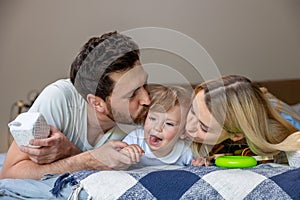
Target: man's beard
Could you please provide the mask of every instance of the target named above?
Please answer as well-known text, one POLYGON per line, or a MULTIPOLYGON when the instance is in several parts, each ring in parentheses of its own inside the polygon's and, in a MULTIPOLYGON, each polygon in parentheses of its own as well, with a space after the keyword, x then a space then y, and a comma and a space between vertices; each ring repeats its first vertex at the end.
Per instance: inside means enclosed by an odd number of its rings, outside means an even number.
POLYGON ((145 118, 146 120, 147 113, 149 109, 149 107, 147 106, 142 107, 142 108, 139 112, 137 116, 134 119, 129 113, 127 114, 121 113, 111 107, 111 106, 108 102, 108 108, 110 112, 110 113, 108 116, 113 120, 118 123, 125 124, 135 124, 140 125, 144 124, 145 118))
POLYGON ((136 118, 134 119, 134 123, 140 125, 144 124, 147 114, 149 110, 149 107, 148 106, 144 106, 143 108, 142 106, 142 109, 138 114, 136 118))

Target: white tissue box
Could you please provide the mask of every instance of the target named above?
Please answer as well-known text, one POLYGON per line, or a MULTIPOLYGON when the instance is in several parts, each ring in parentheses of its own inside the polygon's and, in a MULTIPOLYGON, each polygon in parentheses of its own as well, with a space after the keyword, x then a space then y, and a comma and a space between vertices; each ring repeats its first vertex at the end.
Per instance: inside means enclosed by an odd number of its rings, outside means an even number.
POLYGON ((27 146, 37 148, 40 146, 34 146, 29 144, 30 139, 41 139, 46 138, 49 136, 50 132, 50 127, 47 123, 42 114, 37 112, 25 112, 27 113, 22 113, 16 117, 16 119, 8 124, 10 131, 19 147, 20 145, 27 146))

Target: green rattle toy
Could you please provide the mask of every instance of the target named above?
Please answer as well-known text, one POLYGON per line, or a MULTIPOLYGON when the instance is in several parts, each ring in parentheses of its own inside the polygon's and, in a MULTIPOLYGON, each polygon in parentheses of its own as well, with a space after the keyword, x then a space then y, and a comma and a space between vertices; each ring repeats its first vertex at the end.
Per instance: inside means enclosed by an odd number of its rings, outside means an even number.
POLYGON ((257 163, 256 159, 250 156, 220 156, 216 158, 215 162, 216 166, 220 167, 229 168, 247 168, 252 167, 257 165, 257 163))

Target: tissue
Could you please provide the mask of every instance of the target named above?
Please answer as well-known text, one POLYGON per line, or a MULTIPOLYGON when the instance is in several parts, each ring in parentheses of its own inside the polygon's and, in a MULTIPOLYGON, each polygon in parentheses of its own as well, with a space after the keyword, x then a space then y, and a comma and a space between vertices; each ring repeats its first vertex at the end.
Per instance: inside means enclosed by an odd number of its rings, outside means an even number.
POLYGON ((34 146, 29 144, 30 139, 41 139, 46 138, 49 136, 50 132, 50 127, 41 113, 35 112, 25 112, 27 113, 22 113, 16 117, 17 118, 8 124, 10 131, 15 140, 18 145, 19 146, 24 145, 22 146, 27 146, 37 148, 39 148, 39 146, 34 146))

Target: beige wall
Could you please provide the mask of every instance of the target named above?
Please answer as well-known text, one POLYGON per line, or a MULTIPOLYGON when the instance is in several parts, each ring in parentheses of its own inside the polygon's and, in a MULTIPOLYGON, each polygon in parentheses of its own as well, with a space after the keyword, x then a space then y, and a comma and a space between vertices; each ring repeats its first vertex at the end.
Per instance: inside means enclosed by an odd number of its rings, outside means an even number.
MULTIPOLYGON (((113 30, 124 31, 134 28, 143 27, 161 27, 176 30, 194 39, 205 48, 217 65, 221 74, 241 74, 257 80, 300 78, 300 1, 296 0, 228 0, 224 1, 214 0, 209 1, 199 0, 183 1, 179 0, 149 1, 138 0, 134 1, 109 1, 91 0, 87 1, 75 0, 29 0, 25 1, 11 0, 1 0, 0 5, 0 86, 1 99, 0 110, 0 152, 7 150, 7 124, 10 118, 16 115, 15 109, 9 116, 11 107, 16 101, 21 100, 27 101, 27 95, 33 90, 40 90, 49 83, 57 79, 68 76, 69 65, 83 43, 91 36, 113 30)), ((193 82, 197 82, 201 79, 185 66, 189 65, 185 60, 168 53, 147 50, 141 60, 145 63, 155 62, 173 66, 182 71, 193 82)), ((166 82, 173 82, 175 78, 158 72, 166 82)))

